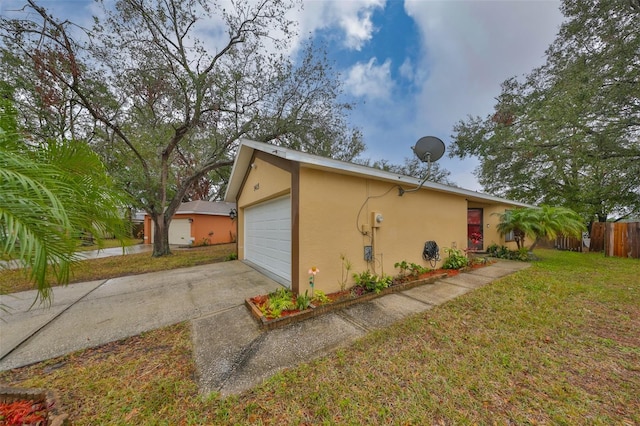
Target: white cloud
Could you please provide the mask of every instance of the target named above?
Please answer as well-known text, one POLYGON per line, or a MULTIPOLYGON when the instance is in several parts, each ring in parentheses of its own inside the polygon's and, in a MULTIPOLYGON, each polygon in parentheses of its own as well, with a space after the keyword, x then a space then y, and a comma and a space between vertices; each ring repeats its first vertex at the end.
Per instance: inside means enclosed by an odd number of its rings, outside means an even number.
POLYGON ((413 81, 415 77, 415 71, 414 66, 410 58, 406 58, 399 68, 399 72, 402 77, 409 81, 413 81))
MULTIPOLYGON (((338 1, 304 1, 302 11, 291 11, 288 16, 299 24, 299 31, 302 39, 318 30, 336 28, 340 30, 335 36, 343 46, 349 49, 360 50, 364 44, 372 38, 375 31, 371 18, 374 9, 384 8, 385 0, 360 0, 338 1)), ((294 40, 294 49, 300 40, 294 40)))
POLYGON ((345 86, 348 92, 357 97, 363 97, 371 99, 390 99, 393 87, 393 82, 391 78, 391 61, 387 60, 381 65, 376 65, 376 58, 372 58, 366 63, 357 63, 349 69, 345 82, 345 86))
POLYGON ((405 6, 408 14, 414 18, 422 33, 424 63, 418 67, 427 71, 421 83, 422 91, 418 94, 419 102, 431 124, 442 132, 450 132, 453 124, 469 115, 484 115, 490 113, 503 81, 508 78, 525 74, 543 63, 545 50, 554 38, 562 18, 557 1, 515 1, 493 2, 486 1, 430 2, 407 0, 405 6))
MULTIPOLYGON (((420 32, 419 45, 409 47, 421 53, 413 61, 405 60, 398 70, 402 80, 393 81, 384 66, 371 61, 365 64, 357 64, 346 75, 347 88, 354 94, 376 94, 385 100, 384 104, 372 101, 358 105, 352 116, 353 123, 361 128, 368 148, 365 155, 374 160, 385 159, 394 163, 402 163, 404 158, 412 155, 410 148, 421 136, 435 135, 450 146, 453 124, 469 115, 485 115, 490 114, 503 81, 512 76, 526 74, 545 62, 544 52, 555 36, 562 20, 558 1, 440 1, 406 0, 405 10, 414 20, 420 32), (416 90, 409 93, 402 89, 408 80, 416 90)), ((472 172, 480 164, 476 158, 452 159, 445 155, 438 163, 450 172, 452 181, 467 189, 482 190, 472 172)), ((375 33, 371 43, 377 43, 375 33)))
POLYGON ((343 17, 340 21, 340 26, 344 29, 346 36, 344 43, 347 48, 356 50, 360 50, 364 44, 372 38, 372 34, 374 30, 373 24, 371 20, 371 11, 367 10, 353 15, 343 17))
MULTIPOLYGON (((507 78, 526 74, 544 63, 546 47, 554 40, 563 18, 559 10, 559 1, 439 1, 405 0, 405 10, 415 21, 421 33, 420 60, 413 65, 414 81, 417 91, 396 104, 399 108, 405 105, 411 105, 413 114, 401 117, 400 126, 404 135, 437 135, 450 146, 453 125, 469 115, 485 116, 491 112, 496 98, 500 93, 500 84, 507 78)), ((472 173, 479 163, 476 158, 452 159, 445 157, 440 160, 441 165, 452 172, 451 179, 459 185, 468 189, 481 190, 472 173)), ((397 150, 394 146, 386 152, 388 157, 397 156, 397 150)), ((368 145, 390 143, 385 140, 378 142, 370 139, 365 141, 368 145)))

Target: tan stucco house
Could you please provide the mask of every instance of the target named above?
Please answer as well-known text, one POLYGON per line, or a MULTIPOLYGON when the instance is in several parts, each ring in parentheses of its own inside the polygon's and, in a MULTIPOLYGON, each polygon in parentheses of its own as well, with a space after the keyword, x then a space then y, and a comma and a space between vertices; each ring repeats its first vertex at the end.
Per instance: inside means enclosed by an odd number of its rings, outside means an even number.
MULTIPOLYGON (((236 203, 220 202, 213 202, 201 200, 182 203, 174 215, 169 226, 169 245, 208 245, 235 242, 237 233, 236 222, 230 215, 231 211, 235 217, 236 203)), ((152 244, 154 237, 154 228, 151 216, 145 214, 144 221, 144 244, 152 244)))
MULTIPOLYGON (((304 293, 309 287, 309 269, 315 265, 320 271, 315 278, 315 288, 328 293, 339 290, 345 273, 341 255, 352 263, 351 274, 371 270, 378 274, 396 275, 395 263, 403 260, 431 267, 422 257, 424 245, 428 240, 437 242, 443 259, 445 248, 482 250, 494 243, 510 245, 495 229, 499 219, 495 214, 524 204, 451 186, 427 182, 418 189, 421 180, 350 163, 343 162, 249 140, 241 140, 225 198, 226 202, 236 202, 238 217, 238 258, 249 263, 297 293, 304 293)), ((353 284, 353 278, 348 276, 347 288, 353 284)))

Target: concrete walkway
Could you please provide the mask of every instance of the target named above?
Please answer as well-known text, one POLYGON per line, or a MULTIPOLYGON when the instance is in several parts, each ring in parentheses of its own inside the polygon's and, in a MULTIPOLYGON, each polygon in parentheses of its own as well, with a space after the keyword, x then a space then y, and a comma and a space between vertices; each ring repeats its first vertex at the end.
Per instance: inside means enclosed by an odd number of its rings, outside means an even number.
MULTIPOLYGON (((137 244, 124 247, 114 247, 87 251, 77 252, 79 258, 83 260, 119 256, 125 254, 149 253, 153 251, 153 245, 149 244, 137 244)), ((175 249, 175 247, 171 245, 171 250, 175 249)))
POLYGON ((186 320, 191 321, 199 385, 203 393, 217 391, 224 395, 242 392, 258 384, 278 371, 329 353, 337 348, 348 345, 372 330, 387 326, 409 315, 422 312, 489 283, 494 280, 528 267, 527 263, 504 261, 416 288, 393 294, 268 332, 262 331, 243 303, 245 298, 267 293, 277 288, 278 284, 239 261, 233 261, 176 270, 78 284, 55 289, 53 306, 29 308, 35 297, 34 291, 0 296, 0 305, 8 309, 7 313, 0 309, 0 371, 30 364, 66 354, 77 350, 99 345, 186 320))
POLYGON ((223 395, 236 394, 247 390, 273 375, 278 371, 327 354, 336 349, 350 344, 370 331, 385 327, 408 316, 425 311, 487 284, 497 279, 529 267, 530 263, 507 261, 499 261, 492 265, 401 292, 389 294, 373 300, 267 332, 261 331, 257 323, 250 315, 246 307, 241 306, 192 321, 195 356, 201 392, 206 393, 216 391, 223 395))

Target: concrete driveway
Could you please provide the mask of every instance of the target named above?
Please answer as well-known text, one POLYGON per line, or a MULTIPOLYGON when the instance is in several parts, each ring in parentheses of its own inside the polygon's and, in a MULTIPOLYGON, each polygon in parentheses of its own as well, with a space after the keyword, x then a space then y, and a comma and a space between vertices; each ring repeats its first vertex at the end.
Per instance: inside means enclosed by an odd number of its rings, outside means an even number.
POLYGON ((272 291, 280 285, 239 261, 233 261, 193 267, 76 284, 54 288, 54 298, 51 306, 32 306, 37 292, 32 291, 0 296, 0 371, 30 364, 66 354, 81 349, 97 346, 165 326, 211 314, 217 314, 242 305, 245 298, 272 291))

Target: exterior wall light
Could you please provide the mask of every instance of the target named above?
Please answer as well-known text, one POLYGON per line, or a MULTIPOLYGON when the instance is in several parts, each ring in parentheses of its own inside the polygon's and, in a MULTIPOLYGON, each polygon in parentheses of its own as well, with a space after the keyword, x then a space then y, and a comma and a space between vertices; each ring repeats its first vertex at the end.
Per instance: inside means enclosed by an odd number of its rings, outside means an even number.
POLYGON ((237 218, 237 210, 235 209, 231 209, 229 213, 229 217, 233 220, 237 218))

